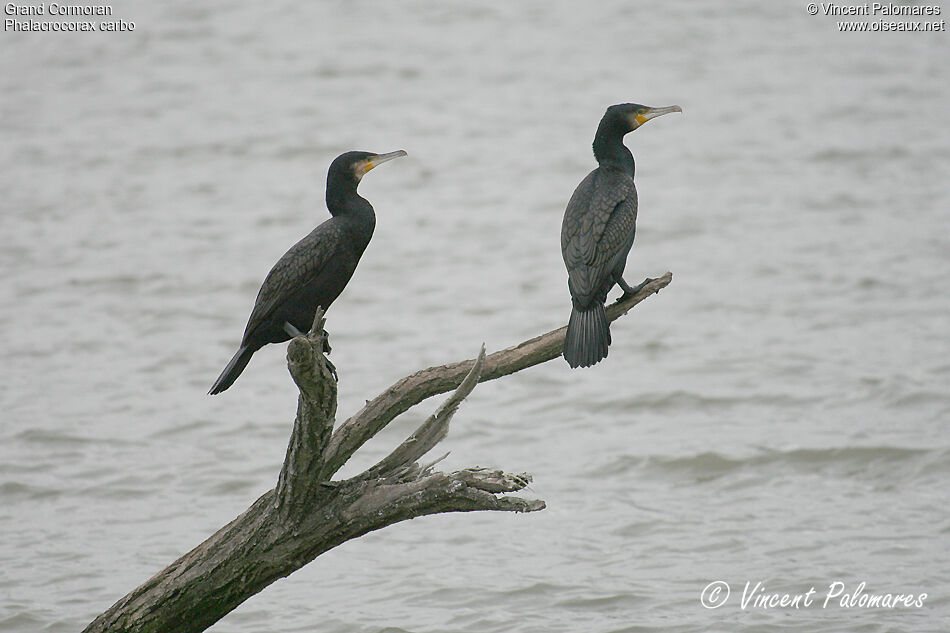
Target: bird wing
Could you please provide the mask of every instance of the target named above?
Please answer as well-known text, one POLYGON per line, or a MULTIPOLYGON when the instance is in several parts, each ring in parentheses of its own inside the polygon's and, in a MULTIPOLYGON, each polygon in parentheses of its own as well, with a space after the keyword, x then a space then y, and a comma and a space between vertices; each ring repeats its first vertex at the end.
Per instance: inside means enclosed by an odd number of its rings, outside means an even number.
POLYGON ((637 209, 637 198, 633 178, 620 170, 599 168, 593 171, 578 185, 567 207, 562 225, 561 241, 562 253, 569 275, 569 284, 572 295, 586 305, 602 286, 612 271, 617 256, 624 248, 634 232, 637 209))
POLYGON ((245 340, 258 326, 268 318, 281 303, 319 274, 333 258, 339 244, 343 243, 342 229, 332 218, 317 227, 293 246, 280 258, 267 275, 260 289, 244 333, 245 340))

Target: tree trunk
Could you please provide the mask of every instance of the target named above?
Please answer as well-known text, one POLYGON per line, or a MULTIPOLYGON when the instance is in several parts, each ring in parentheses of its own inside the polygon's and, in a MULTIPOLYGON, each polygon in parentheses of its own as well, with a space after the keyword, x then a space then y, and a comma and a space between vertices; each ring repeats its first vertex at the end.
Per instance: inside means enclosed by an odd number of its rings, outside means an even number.
MULTIPOLYGON (((267 585, 294 572, 327 550, 366 533, 403 520, 436 513, 482 510, 529 512, 545 508, 544 502, 503 494, 521 490, 532 480, 528 474, 513 475, 474 467, 446 474, 433 470, 434 463, 422 466, 417 461, 446 436, 452 415, 478 382, 500 377, 560 356, 566 328, 561 328, 486 357, 484 347, 476 359, 425 369, 399 381, 334 430, 337 386, 322 353, 325 335, 321 310, 309 335, 293 338, 288 347, 288 368, 300 391, 296 420, 276 488, 265 493, 238 517, 98 616, 83 633, 156 632, 190 633, 203 631, 267 585), (355 451, 397 416, 428 397, 454 390, 453 394, 400 446, 378 463, 355 477, 339 481, 331 479, 355 451)), ((607 314, 611 322, 671 282, 670 272, 609 307, 607 314)))

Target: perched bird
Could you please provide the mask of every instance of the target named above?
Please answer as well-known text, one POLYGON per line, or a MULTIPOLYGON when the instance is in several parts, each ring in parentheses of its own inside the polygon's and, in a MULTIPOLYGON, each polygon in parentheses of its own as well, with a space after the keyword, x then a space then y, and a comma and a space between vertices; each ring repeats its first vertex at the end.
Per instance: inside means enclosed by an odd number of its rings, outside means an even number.
POLYGON ((372 236, 375 226, 375 215, 372 205, 356 192, 362 176, 384 162, 407 155, 405 151, 399 150, 384 154, 356 151, 347 152, 337 157, 330 165, 327 178, 326 205, 332 217, 321 224, 287 251, 272 268, 262 284, 247 324, 240 347, 211 388, 208 394, 217 394, 227 389, 242 372, 255 352, 266 344, 283 342, 310 330, 318 307, 326 310, 345 288, 372 236))
POLYGON ((622 277, 627 257, 634 240, 637 211, 637 192, 634 184, 635 164, 632 154, 623 143, 623 137, 649 120, 664 114, 683 111, 678 105, 656 108, 635 104, 617 104, 609 107, 601 120, 593 142, 593 153, 599 165, 578 185, 567 206, 562 223, 561 240, 562 255, 569 277, 568 283, 573 305, 564 346, 563 356, 572 368, 592 366, 606 357, 611 339, 604 305, 609 291, 618 283, 626 295, 638 292, 650 279, 632 289, 622 277))

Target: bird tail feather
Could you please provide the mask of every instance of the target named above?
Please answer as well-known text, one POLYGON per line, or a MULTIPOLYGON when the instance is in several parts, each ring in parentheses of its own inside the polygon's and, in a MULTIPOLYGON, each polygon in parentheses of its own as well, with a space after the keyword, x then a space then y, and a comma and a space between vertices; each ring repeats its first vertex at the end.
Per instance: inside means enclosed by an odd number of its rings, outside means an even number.
POLYGON ((214 395, 224 391, 230 387, 246 367, 252 356, 256 350, 246 346, 242 346, 237 351, 215 382, 208 393, 214 395))
POLYGON ((611 338, 609 328, 609 323, 606 316, 604 304, 594 301, 583 310, 574 305, 570 318, 565 339, 563 355, 571 368, 592 366, 607 356, 611 338))

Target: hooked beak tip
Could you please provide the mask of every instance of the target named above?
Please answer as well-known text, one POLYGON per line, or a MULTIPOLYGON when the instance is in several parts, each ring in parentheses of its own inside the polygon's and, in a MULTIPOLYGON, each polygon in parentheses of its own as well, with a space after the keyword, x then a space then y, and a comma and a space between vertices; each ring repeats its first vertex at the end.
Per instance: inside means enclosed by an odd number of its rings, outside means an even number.
POLYGON ((402 150, 397 150, 392 152, 376 155, 376 162, 383 162, 394 159, 399 157, 403 157, 408 155, 406 151, 402 150))
POLYGON ((382 164, 396 158, 403 157, 409 155, 403 150, 397 150, 392 152, 382 154, 378 154, 371 157, 365 163, 365 173, 382 164))

